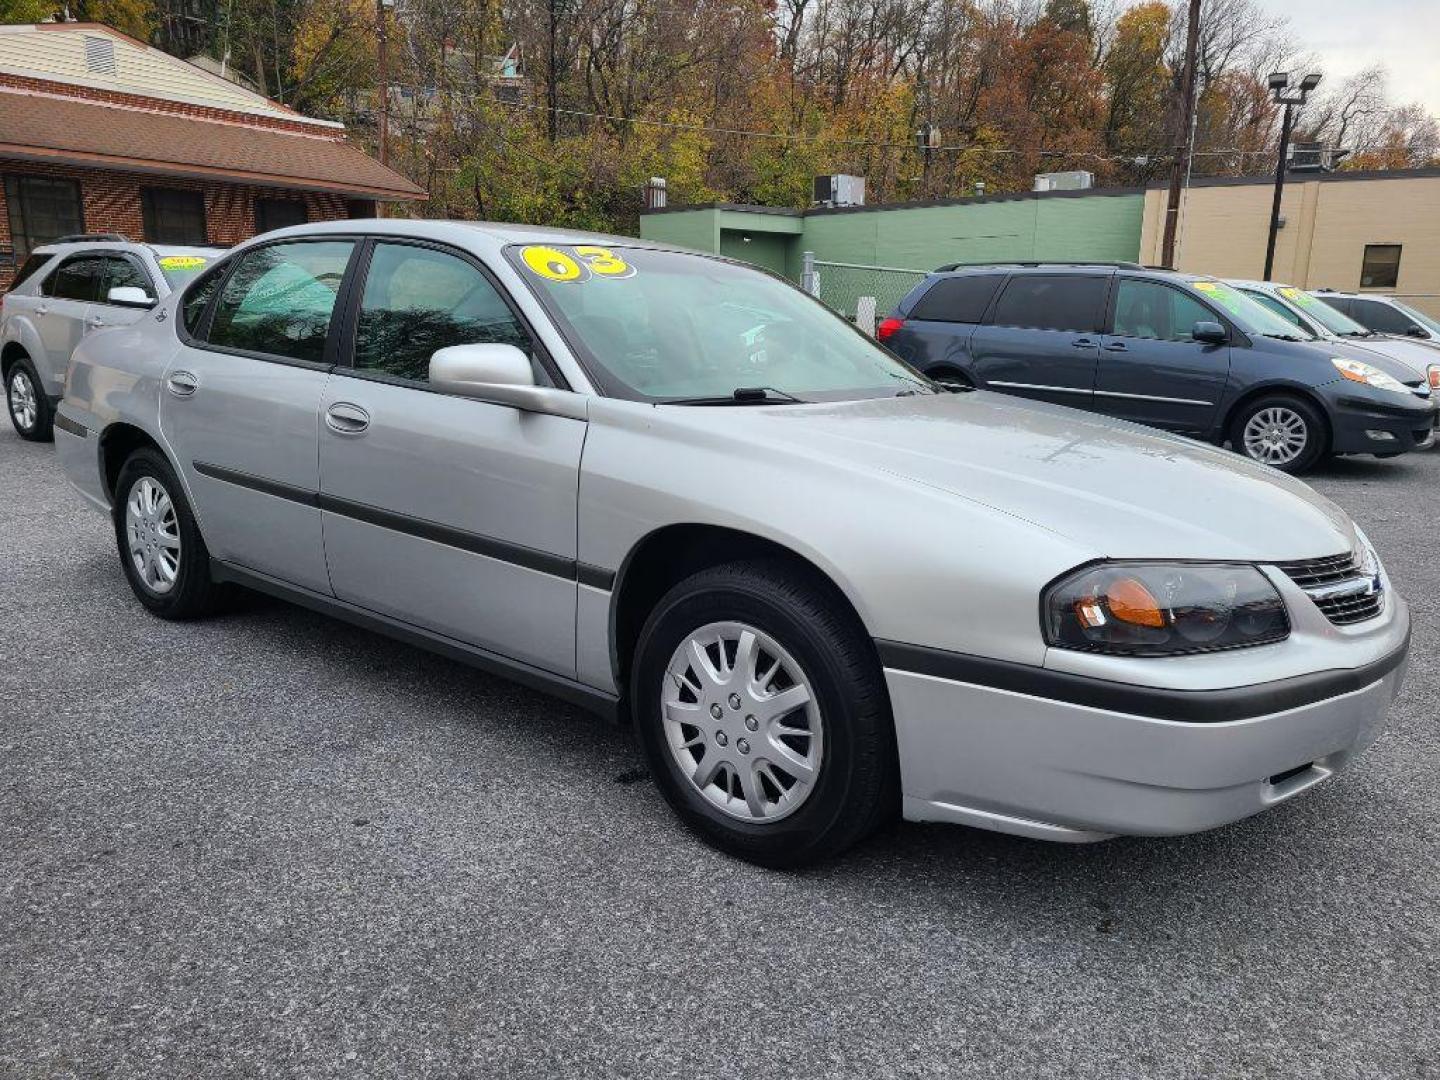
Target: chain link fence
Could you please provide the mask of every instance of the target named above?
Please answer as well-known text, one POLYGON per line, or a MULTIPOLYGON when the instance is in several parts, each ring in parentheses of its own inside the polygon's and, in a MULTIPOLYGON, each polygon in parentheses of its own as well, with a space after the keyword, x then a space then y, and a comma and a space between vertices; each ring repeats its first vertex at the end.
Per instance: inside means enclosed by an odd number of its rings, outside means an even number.
POLYGON ((802 283, 805 288, 835 310, 873 335, 876 323, 894 310, 905 295, 926 276, 926 271, 816 260, 807 253, 802 283))

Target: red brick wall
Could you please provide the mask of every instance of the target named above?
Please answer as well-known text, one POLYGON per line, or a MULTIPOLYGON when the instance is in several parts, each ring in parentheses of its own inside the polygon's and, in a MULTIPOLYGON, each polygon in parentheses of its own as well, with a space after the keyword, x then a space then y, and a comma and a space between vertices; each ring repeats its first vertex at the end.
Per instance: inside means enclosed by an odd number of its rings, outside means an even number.
MULTIPOLYGON (((24 161, 0 160, 0 174, 40 175, 73 179, 80 184, 85 232, 117 232, 137 241, 145 240, 140 189, 147 186, 201 190, 205 195, 208 242, 226 248, 256 234, 255 206, 257 198, 299 198, 305 202, 309 221, 344 219, 349 216, 345 197, 327 193, 289 191, 250 185, 196 181, 116 171, 33 164, 24 161)), ((11 243, 9 217, 3 190, 0 185, 0 249, 8 250, 11 243)), ((0 290, 9 284, 14 269, 0 264, 0 290)))

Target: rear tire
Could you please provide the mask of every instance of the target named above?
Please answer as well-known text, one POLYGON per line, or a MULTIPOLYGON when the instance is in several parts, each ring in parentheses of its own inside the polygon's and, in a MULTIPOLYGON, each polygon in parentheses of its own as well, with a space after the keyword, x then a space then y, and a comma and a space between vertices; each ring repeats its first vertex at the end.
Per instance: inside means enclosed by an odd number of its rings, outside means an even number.
POLYGON ((630 686, 638 735, 657 785, 681 820, 711 844, 742 859, 774 868, 796 867, 836 856, 898 813, 899 791, 894 732, 885 684, 872 643, 857 620, 824 580, 777 560, 733 563, 701 571, 672 588, 657 604, 641 633, 630 686))
POLYGON ((1232 449, 1252 460, 1290 474, 1298 474, 1309 470, 1327 453, 1329 438, 1328 426, 1319 409, 1303 398, 1286 394, 1264 396, 1248 404, 1235 416, 1231 426, 1230 437, 1232 449))
POLYGON ((114 523, 117 545, 124 572, 137 599, 152 613, 167 620, 186 620, 203 616, 218 608, 222 589, 211 579, 209 554, 179 480, 164 456, 155 449, 143 448, 134 452, 122 466, 115 486, 114 523))
POLYGON ((12 364, 6 376, 6 397, 10 418, 17 433, 26 440, 41 442, 53 440, 53 408, 40 380, 28 357, 23 357, 12 364))

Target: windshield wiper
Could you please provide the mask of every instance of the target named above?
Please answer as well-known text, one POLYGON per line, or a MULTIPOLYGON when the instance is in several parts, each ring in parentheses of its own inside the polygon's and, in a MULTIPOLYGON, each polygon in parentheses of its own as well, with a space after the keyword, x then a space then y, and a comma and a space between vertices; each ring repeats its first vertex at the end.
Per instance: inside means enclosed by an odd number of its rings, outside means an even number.
POLYGON ((1298 335, 1286 334, 1267 333, 1262 335, 1269 338, 1286 341, 1298 342, 1308 340, 1314 340, 1304 338, 1298 335))
POLYGON ((671 399, 663 403, 678 405, 748 405, 808 403, 806 400, 772 387, 761 386, 737 387, 727 396, 712 396, 671 399))

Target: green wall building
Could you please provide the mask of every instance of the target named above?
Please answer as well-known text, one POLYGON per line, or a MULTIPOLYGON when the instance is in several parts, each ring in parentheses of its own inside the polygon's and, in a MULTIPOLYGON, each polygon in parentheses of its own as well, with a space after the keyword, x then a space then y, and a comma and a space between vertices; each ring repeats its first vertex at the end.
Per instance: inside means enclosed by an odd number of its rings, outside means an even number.
MULTIPOLYGON (((804 252, 813 252, 819 262, 923 272, 954 262, 1065 260, 1135 261, 1140 253, 1145 198, 1143 189, 1093 189, 1077 191, 1038 192, 862 207, 819 207, 803 210, 727 204, 676 207, 645 212, 640 219, 641 237, 747 261, 799 281, 804 252)), ((876 295, 882 315, 919 279, 918 275, 866 275, 855 269, 831 269, 831 287, 825 288, 827 270, 821 267, 822 298, 851 315, 856 295, 876 295)))

